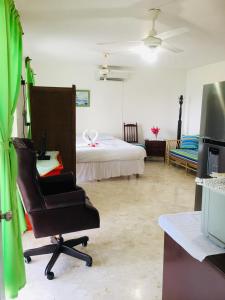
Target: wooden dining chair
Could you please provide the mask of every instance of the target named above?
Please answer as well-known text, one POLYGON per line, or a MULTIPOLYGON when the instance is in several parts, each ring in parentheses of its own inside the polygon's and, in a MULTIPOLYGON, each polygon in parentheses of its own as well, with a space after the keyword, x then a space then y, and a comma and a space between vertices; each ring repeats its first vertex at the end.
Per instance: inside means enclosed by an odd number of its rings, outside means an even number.
POLYGON ((124 122, 123 126, 124 124, 123 128, 124 132, 124 141, 128 142, 129 143, 138 143, 138 127, 137 123, 133 124, 125 124, 124 122))

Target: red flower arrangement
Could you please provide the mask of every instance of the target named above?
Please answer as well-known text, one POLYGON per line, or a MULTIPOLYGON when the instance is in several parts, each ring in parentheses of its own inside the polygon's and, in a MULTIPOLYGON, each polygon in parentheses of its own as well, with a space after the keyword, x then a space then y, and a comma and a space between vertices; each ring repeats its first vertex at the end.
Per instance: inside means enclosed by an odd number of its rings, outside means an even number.
POLYGON ((157 139, 158 134, 160 130, 160 128, 152 126, 154 127, 151 128, 151 132, 155 135, 156 139, 157 139))

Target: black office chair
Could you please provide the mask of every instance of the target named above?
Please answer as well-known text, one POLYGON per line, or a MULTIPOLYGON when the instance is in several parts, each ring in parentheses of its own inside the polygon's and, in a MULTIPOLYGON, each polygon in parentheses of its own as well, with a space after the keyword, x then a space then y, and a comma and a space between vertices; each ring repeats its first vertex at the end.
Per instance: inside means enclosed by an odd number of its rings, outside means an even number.
POLYGON ((27 250, 24 253, 25 260, 28 264, 31 260, 31 256, 53 253, 53 254, 45 270, 45 274, 49 280, 54 279, 54 274, 51 270, 59 256, 62 253, 85 261, 87 266, 92 266, 92 257, 73 248, 73 247, 80 244, 87 247, 88 237, 85 236, 75 239, 64 241, 62 234, 100 227, 100 221, 98 212, 91 203, 86 195, 84 190, 80 187, 76 186, 73 173, 66 173, 61 175, 48 177, 39 177, 36 167, 36 155, 31 141, 27 139, 21 139, 17 138, 13 141, 18 157, 18 177, 17 181, 23 199, 24 205, 29 216, 33 229, 34 234, 36 238, 51 236, 51 244, 39 248, 27 250))

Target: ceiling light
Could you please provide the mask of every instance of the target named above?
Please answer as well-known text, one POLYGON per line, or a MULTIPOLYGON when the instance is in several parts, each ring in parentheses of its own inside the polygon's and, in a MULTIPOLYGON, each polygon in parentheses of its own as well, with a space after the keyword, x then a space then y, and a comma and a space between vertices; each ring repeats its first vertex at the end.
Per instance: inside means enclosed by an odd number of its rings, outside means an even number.
POLYGON ((108 67, 103 66, 100 70, 99 68, 100 77, 102 77, 105 82, 107 79, 108 74, 109 76, 110 69, 109 71, 108 67))
POLYGON ((150 63, 152 63, 156 61, 158 57, 159 48, 157 47, 147 47, 143 45, 142 45, 135 47, 131 49, 131 51, 139 55, 144 60, 150 63))
POLYGON ((100 69, 99 70, 100 76, 107 76, 109 73, 109 69, 107 68, 102 68, 100 69))

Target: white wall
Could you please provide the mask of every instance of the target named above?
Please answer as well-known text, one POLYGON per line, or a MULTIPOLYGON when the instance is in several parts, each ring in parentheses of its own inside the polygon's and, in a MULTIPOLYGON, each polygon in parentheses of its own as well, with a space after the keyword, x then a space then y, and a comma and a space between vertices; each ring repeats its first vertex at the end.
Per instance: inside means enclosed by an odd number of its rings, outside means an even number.
MULTIPOLYGON (((23 107, 24 101, 23 96, 22 85, 20 91, 20 92, 17 105, 17 108, 15 112, 14 119, 13 129, 12 136, 15 137, 24 137, 24 134, 26 134, 26 130, 23 134, 23 107)), ((25 130, 27 129, 24 128, 24 129, 25 130)))
POLYGON ((84 129, 89 128, 122 137, 122 122, 139 122, 140 141, 143 137, 154 138, 150 135, 149 130, 153 125, 161 128, 160 138, 172 138, 176 137, 178 110, 178 99, 179 95, 184 93, 186 78, 186 73, 184 70, 166 69, 161 69, 151 67, 144 69, 140 69, 132 73, 130 79, 124 82, 102 82, 96 80, 96 66, 88 67, 56 62, 52 63, 47 61, 47 63, 32 61, 33 66, 36 74, 36 84, 48 86, 70 86, 74 84, 80 89, 90 89, 91 93, 91 104, 90 108, 77 108, 77 132, 81 133, 84 129))
POLYGON ((128 122, 136 121, 140 124, 143 131, 140 137, 145 138, 154 138, 150 131, 151 126, 157 126, 161 128, 159 138, 176 138, 177 130, 177 125, 179 108, 178 101, 179 96, 184 93, 184 89, 186 78, 186 72, 184 71, 172 69, 161 69, 153 68, 155 69, 148 68, 150 69, 140 70, 136 72, 131 80, 128 80, 125 85, 124 102, 124 120, 128 122))
MULTIPOLYGON (((132 73, 130 79, 125 82, 101 82, 96 80, 95 67, 80 66, 56 62, 45 62, 32 60, 32 64, 37 75, 36 80, 36 85, 55 86, 70 86, 75 83, 78 89, 90 89, 91 93, 91 108, 77 108, 77 132, 80 133, 87 128, 95 129, 101 132, 105 132, 120 137, 122 136, 122 122, 138 122, 139 126, 139 132, 140 142, 145 138, 154 138, 149 132, 149 128, 153 126, 158 126, 162 129, 159 138, 175 138, 176 134, 178 113, 178 96, 184 93, 183 133, 192 134, 200 133, 199 132, 203 85, 209 83, 225 80, 225 61, 189 70, 187 73, 183 70, 165 69, 149 66, 149 68, 139 69, 132 73)), ((17 109, 17 124, 15 124, 13 136, 17 135, 21 136, 21 127, 22 121, 21 110, 17 109)))
MULTIPOLYGON (((21 85, 20 84, 20 88, 19 95, 17 105, 14 115, 14 119, 12 131, 12 137, 24 137, 24 135, 26 136, 27 131, 27 127, 23 128, 23 112, 24 98, 23 89, 21 85)), ((23 57, 22 72, 22 77, 25 78, 25 57, 23 57)))
POLYGON ((211 64, 206 66, 193 69, 188 72, 187 77, 186 90, 186 94, 187 104, 185 114, 185 121, 184 132, 191 134, 199 133, 200 127, 200 119, 201 111, 202 97, 203 85, 206 84, 225 80, 225 61, 223 61, 215 64, 211 64))

